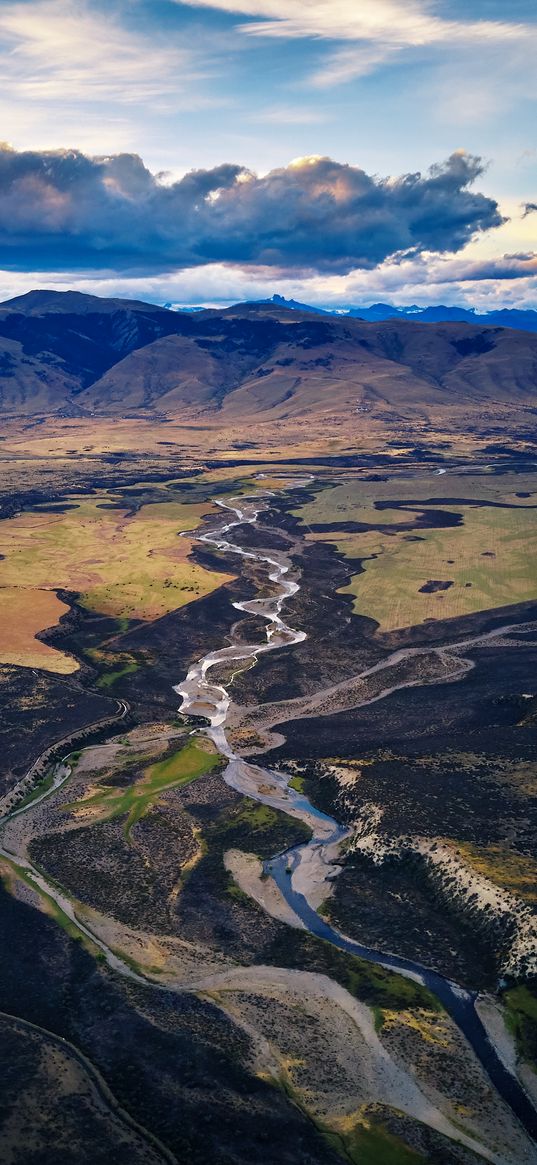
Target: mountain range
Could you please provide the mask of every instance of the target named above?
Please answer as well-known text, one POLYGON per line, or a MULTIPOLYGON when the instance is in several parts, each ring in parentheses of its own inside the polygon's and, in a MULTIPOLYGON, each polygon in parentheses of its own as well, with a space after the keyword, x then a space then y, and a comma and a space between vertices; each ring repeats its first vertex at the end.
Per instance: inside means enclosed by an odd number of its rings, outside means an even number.
POLYGON ((464 322, 481 325, 506 327, 533 332, 537 332, 537 311, 530 309, 513 309, 503 308, 479 314, 475 309, 455 306, 433 305, 424 308, 417 305, 403 306, 399 307, 381 302, 368 306, 360 305, 336 309, 307 305, 275 294, 271 299, 259 301, 295 310, 305 311, 323 315, 337 315, 341 317, 359 318, 368 321, 378 322, 390 319, 408 319, 418 322, 464 322))
POLYGON ((35 291, 0 304, 0 411, 5 415, 72 415, 218 417, 231 422, 248 418, 275 420, 310 415, 344 415, 348 411, 424 409, 434 406, 503 403, 537 406, 537 335, 508 328, 461 321, 429 322, 397 315, 381 321, 315 312, 280 300, 240 304, 221 310, 179 312, 143 302, 95 297, 76 292, 35 291))

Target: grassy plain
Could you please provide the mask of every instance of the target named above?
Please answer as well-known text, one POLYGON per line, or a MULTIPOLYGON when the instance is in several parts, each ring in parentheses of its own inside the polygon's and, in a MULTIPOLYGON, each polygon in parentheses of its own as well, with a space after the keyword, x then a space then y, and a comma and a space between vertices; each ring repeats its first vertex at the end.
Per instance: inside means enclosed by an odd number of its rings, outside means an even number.
POLYGON ((34 588, 29 592, 26 588, 2 585, 0 589, 0 603, 2 611, 2 627, 0 637, 0 659, 2 663, 32 667, 63 674, 69 674, 77 670, 78 665, 75 659, 67 654, 56 650, 35 638, 37 633, 56 625, 69 608, 51 591, 34 588))
MULTIPOLYGON (((404 476, 394 477, 391 469, 389 480, 377 481, 355 475, 318 491, 313 499, 294 511, 304 524, 329 524, 351 521, 387 524, 411 521, 412 515, 398 509, 378 509, 375 503, 412 502, 433 501, 437 499, 473 499, 477 502, 502 503, 519 507, 537 506, 536 478, 534 474, 505 474, 494 476, 486 472, 477 475, 461 474, 431 475, 430 467, 422 472, 416 467, 410 480, 404 476)), ((337 475, 342 478, 344 471, 337 475)))
POLYGON ((140 778, 127 787, 102 786, 98 791, 80 801, 67 806, 75 816, 81 816, 86 824, 90 824, 118 817, 126 817, 125 830, 126 834, 151 808, 165 790, 186 785, 208 772, 220 762, 220 756, 210 741, 204 738, 191 738, 186 745, 163 760, 147 767, 140 778))
POLYGON ((447 619, 537 598, 537 525, 533 511, 464 508, 464 526, 439 530, 420 530, 418 542, 407 541, 404 535, 378 535, 371 533, 337 541, 338 549, 350 557, 361 557, 365 550, 364 574, 355 575, 343 592, 355 596, 354 611, 377 620, 381 632, 419 624, 429 619, 447 619), (450 583, 449 589, 426 592, 422 590, 431 580, 450 583))
POLYGON ((354 596, 353 611, 377 621, 381 632, 409 627, 431 619, 447 619, 537 598, 537 546, 536 495, 519 498, 516 493, 525 493, 522 480, 506 478, 465 478, 419 482, 360 483, 351 482, 320 492, 314 501, 296 512, 304 524, 326 525, 326 531, 309 532, 308 539, 330 541, 349 559, 362 559, 363 572, 353 576, 348 586, 341 590, 354 596), (416 528, 416 534, 396 527, 411 524, 418 514, 397 508, 377 509, 373 502, 408 498, 417 502, 447 495, 455 499, 452 505, 435 504, 435 509, 463 514, 463 525, 438 529, 416 528), (331 523, 354 522, 392 527, 384 531, 347 532, 328 529, 331 523), (444 584, 443 588, 423 590, 431 582, 444 584), (475 498, 482 505, 465 505, 463 499, 475 498), (488 505, 486 501, 507 503, 511 508, 488 505))
POLYGON ((112 497, 104 494, 81 501, 73 499, 74 508, 61 513, 24 513, 0 523, 0 543, 4 557, 0 562, 0 587, 9 588, 5 593, 13 609, 15 626, 0 638, 0 662, 11 662, 65 672, 75 670, 77 664, 61 653, 37 643, 34 634, 55 624, 66 608, 52 592, 58 588, 78 592, 81 604, 89 609, 119 619, 156 619, 212 591, 231 577, 226 574, 208 571, 189 559, 193 541, 178 534, 196 528, 204 514, 212 512, 212 503, 185 505, 175 501, 152 504, 129 516, 126 510, 110 508, 112 497))

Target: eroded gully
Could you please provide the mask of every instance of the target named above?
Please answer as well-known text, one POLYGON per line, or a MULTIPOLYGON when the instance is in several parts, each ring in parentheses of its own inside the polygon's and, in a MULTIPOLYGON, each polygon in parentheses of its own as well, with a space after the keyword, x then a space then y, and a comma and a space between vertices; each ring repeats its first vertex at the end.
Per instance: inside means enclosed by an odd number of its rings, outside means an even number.
MULTIPOLYGON (((287 626, 281 615, 285 601, 299 590, 299 583, 287 577, 291 569, 288 559, 281 552, 269 555, 242 548, 225 537, 235 527, 255 523, 264 506, 261 495, 231 499, 227 504, 219 500, 217 504, 235 514, 235 518, 217 529, 198 536, 200 540, 218 549, 267 566, 269 579, 278 589, 273 597, 234 602, 236 610, 267 619, 266 641, 254 644, 235 644, 210 652, 191 667, 184 681, 174 689, 182 698, 180 712, 205 717, 211 726, 201 730, 211 739, 228 763, 223 775, 228 784, 241 793, 302 820, 313 830, 311 840, 282 853, 265 863, 265 873, 273 878, 288 905, 310 933, 345 951, 420 982, 432 991, 464 1034, 498 1092, 510 1106, 532 1138, 537 1141, 537 1112, 520 1082, 503 1063, 489 1039, 475 1007, 476 995, 416 962, 368 947, 348 938, 321 918, 313 904, 322 900, 339 869, 335 864, 342 842, 352 832, 326 814, 316 809, 304 795, 289 786, 291 775, 252 764, 238 755, 228 741, 225 727, 232 698, 223 684, 211 681, 209 674, 212 669, 238 662, 250 665, 259 655, 301 642, 306 638, 305 633, 287 626)), ((457 650, 498 638, 512 627, 503 627, 452 646, 457 650)), ((397 660, 420 653, 420 648, 396 652, 369 671, 377 671, 397 660)), ((461 676, 473 665, 462 660, 461 676)), ((306 482, 293 481, 294 488, 306 482)))

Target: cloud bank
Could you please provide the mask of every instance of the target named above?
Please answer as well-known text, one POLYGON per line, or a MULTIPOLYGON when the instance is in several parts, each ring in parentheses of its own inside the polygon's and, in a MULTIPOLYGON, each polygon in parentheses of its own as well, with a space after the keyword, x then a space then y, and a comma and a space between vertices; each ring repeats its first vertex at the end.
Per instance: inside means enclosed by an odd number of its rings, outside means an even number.
POLYGON ((459 152, 425 172, 380 179, 352 166, 319 157, 301 159, 261 177, 236 164, 224 164, 209 170, 194 170, 170 185, 162 175, 153 175, 135 153, 91 158, 78 151, 18 152, 7 146, 0 147, 0 241, 5 269, 98 270, 160 272, 215 263, 276 270, 344 274, 354 269, 373 269, 389 257, 460 251, 473 236, 503 223, 496 201, 469 188, 485 169, 480 158, 459 152))

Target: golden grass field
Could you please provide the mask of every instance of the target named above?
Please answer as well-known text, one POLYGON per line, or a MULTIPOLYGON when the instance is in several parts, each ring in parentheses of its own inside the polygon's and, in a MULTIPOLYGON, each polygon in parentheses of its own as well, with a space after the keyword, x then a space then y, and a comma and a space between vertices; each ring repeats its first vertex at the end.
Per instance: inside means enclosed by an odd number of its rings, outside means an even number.
MULTIPOLYGON (((0 482, 13 489, 50 485, 52 480, 73 482, 96 469, 100 457, 114 453, 143 454, 145 468, 169 465, 172 473, 178 458, 183 469, 200 468, 208 459, 228 461, 232 456, 242 467, 263 460, 268 464, 287 458, 331 457, 335 454, 386 454, 389 436, 401 439, 401 445, 389 449, 391 463, 395 466, 420 439, 431 449, 439 441, 447 457, 455 455, 470 459, 479 452, 482 442, 474 426, 486 425, 489 412, 499 432, 498 443, 503 440, 502 421, 505 431, 530 429, 534 418, 523 410, 495 404, 493 408, 470 406, 455 413, 452 407, 433 409, 429 419, 416 415, 412 417, 411 439, 408 425, 385 414, 356 414, 348 411, 329 419, 306 415, 281 420, 259 421, 255 418, 249 419, 245 443, 244 428, 218 414, 200 424, 186 423, 179 417, 171 417, 164 423, 154 418, 77 418, 47 417, 21 425, 18 418, 5 418, 0 446, 0 482)), ((516 437, 512 447, 525 449, 525 439, 516 437)))
POLYGON ((65 513, 23 513, 0 524, 0 546, 4 559, 0 561, 0 585, 12 616, 0 638, 0 662, 43 667, 50 671, 70 672, 78 665, 69 657, 36 641, 35 634, 56 624, 66 608, 53 593, 57 588, 79 592, 81 603, 89 609, 120 619, 153 620, 207 594, 230 579, 229 575, 206 570, 189 559, 193 541, 178 534, 197 527, 203 515, 213 511, 212 504, 183 505, 174 501, 148 505, 129 518, 124 510, 100 508, 112 499, 105 494, 82 501, 65 513))
POLYGON ((218 416, 214 420, 198 424, 185 424, 180 420, 170 419, 165 425, 152 418, 147 420, 95 417, 88 419, 48 417, 40 424, 28 422, 21 433, 20 423, 6 419, 0 454, 3 463, 22 461, 38 468, 62 462, 76 474, 77 462, 119 452, 140 453, 161 459, 180 456, 182 468, 200 467, 208 458, 227 461, 232 457, 245 466, 262 458, 269 463, 286 458, 304 457, 356 451, 358 437, 362 449, 378 448, 382 443, 384 432, 383 423, 354 418, 340 429, 335 421, 333 431, 327 431, 326 421, 308 417, 294 417, 291 421, 249 422, 245 441, 245 425, 218 416))
POLYGON ((537 538, 536 497, 517 499, 516 494, 525 490, 523 481, 505 477, 478 480, 463 478, 420 483, 395 482, 374 484, 352 482, 321 492, 314 501, 297 512, 304 523, 323 523, 351 521, 393 526, 393 530, 350 533, 327 530, 306 535, 311 540, 324 539, 333 543, 349 559, 363 559, 364 573, 354 575, 342 592, 354 595, 353 611, 376 620, 382 633, 404 628, 432 619, 447 619, 537 598, 537 538), (412 513, 395 509, 375 510, 373 503, 373 489, 376 497, 423 498, 446 495, 516 503, 516 508, 474 507, 460 503, 435 507, 463 513, 462 527, 416 530, 419 541, 408 540, 409 531, 397 531, 396 525, 412 521, 412 513), (431 580, 453 584, 447 589, 429 593, 419 590, 431 580))
POLYGON ((35 638, 36 633, 56 625, 69 608, 52 591, 14 587, 1 587, 0 592, 0 602, 2 610, 2 625, 0 635, 0 659, 3 664, 7 664, 39 668, 62 674, 69 674, 78 669, 77 661, 67 654, 56 650, 35 638))

